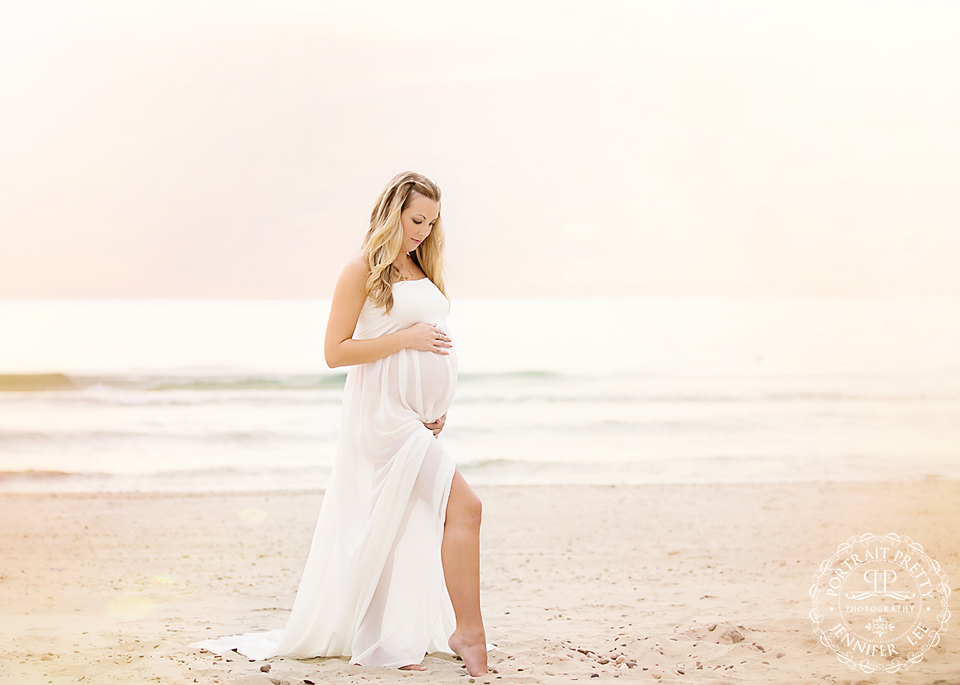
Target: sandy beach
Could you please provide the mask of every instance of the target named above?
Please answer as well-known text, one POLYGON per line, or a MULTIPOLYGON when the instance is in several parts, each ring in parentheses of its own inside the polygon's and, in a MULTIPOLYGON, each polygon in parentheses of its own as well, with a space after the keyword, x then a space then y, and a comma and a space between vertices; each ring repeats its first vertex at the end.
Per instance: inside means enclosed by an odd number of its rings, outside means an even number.
POLYGON ((811 632, 809 590, 813 573, 851 535, 894 532, 919 542, 947 573, 956 599, 960 583, 960 481, 932 481, 907 483, 845 484, 621 486, 504 486, 475 488, 485 503, 482 533, 482 599, 488 639, 499 646, 490 656, 491 674, 471 680, 454 658, 428 654, 421 673, 349 665, 346 659, 272 660, 268 663, 218 657, 186 646, 195 640, 247 631, 282 628, 296 591, 322 497, 321 492, 196 495, 164 494, 0 495, 0 606, 4 652, 0 682, 28 684, 166 682, 269 684, 283 682, 553 683, 636 680, 665 683, 960 683, 960 633, 955 605, 949 633, 907 673, 866 675, 843 665, 811 632), (611 653, 625 656, 621 665, 600 662, 611 653))

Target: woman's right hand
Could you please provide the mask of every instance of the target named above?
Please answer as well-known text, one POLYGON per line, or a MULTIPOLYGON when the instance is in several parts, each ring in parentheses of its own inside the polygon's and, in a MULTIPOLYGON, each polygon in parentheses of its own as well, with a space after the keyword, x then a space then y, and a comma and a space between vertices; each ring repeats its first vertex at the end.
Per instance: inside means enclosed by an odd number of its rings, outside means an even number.
POLYGON ((406 329, 409 339, 407 347, 423 351, 432 352, 444 355, 448 355, 447 349, 452 347, 451 340, 447 335, 434 324, 422 323, 417 323, 406 329))

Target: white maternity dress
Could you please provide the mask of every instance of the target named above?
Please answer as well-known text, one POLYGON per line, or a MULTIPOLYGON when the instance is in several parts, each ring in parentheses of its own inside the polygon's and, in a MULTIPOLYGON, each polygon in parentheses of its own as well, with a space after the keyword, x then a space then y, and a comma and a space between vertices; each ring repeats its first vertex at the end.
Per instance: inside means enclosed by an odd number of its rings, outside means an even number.
MULTIPOLYGON (((407 348, 380 360, 349 367, 344 390, 339 450, 321 506, 314 537, 296 598, 285 629, 202 641, 191 645, 221 654, 234 649, 254 660, 280 656, 302 659, 320 656, 350 656, 350 663, 394 667, 420 663, 427 652, 452 652, 446 642, 456 628, 454 611, 445 585, 440 554, 446 506, 456 465, 424 422, 432 422, 448 411, 457 384, 457 360, 452 347, 449 356, 407 348)), ((394 305, 388 314, 368 299, 362 309, 353 338, 367 339, 402 330, 418 322, 432 323, 445 332, 449 301, 429 279, 396 282, 393 287, 394 305)))

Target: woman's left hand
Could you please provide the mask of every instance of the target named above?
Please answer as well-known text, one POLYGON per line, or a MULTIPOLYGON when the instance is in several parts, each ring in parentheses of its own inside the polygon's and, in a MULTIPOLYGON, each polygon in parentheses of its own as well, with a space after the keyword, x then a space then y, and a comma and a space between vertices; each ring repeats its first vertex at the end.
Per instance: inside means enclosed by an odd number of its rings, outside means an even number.
POLYGON ((430 423, 423 422, 425 426, 432 431, 435 437, 439 435, 443 428, 445 424, 446 417, 446 413, 435 421, 430 423))

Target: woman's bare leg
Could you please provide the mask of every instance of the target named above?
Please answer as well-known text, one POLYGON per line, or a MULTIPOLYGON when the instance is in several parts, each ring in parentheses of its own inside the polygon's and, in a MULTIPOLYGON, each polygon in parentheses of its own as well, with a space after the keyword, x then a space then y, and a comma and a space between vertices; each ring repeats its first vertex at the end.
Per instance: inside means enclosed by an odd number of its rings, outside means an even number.
POLYGON ((481 502, 457 469, 454 475, 446 509, 441 554, 446 585, 456 616, 457 628, 449 640, 449 647, 462 658, 470 675, 475 676, 488 674, 487 663, 486 640, 481 615, 479 591, 479 581, 481 502))

